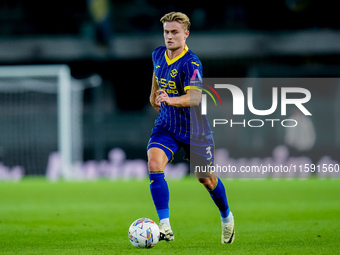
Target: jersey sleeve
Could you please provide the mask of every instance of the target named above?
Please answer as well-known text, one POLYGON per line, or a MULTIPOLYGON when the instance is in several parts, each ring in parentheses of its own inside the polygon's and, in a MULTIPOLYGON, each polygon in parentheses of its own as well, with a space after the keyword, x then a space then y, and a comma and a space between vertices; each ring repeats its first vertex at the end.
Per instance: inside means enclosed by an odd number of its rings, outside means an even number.
POLYGON ((155 70, 158 65, 157 62, 159 59, 161 55, 162 57, 162 53, 164 54, 163 52, 165 47, 159 46, 161 47, 156 48, 152 53, 152 59, 154 70, 155 70))
POLYGON ((152 53, 152 59, 154 70, 156 65, 155 63, 155 59, 157 52, 157 50, 154 50, 152 53))
POLYGON ((202 90, 202 65, 199 59, 198 58, 194 58, 190 60, 183 66, 184 75, 185 74, 184 87, 184 91, 185 93, 190 89, 202 90))

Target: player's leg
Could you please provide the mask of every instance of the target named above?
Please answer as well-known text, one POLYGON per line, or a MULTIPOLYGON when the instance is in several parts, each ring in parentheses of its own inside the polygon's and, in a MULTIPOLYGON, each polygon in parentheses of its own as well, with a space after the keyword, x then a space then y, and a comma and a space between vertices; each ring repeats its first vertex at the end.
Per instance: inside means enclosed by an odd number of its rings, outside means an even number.
POLYGON ((168 161, 168 157, 162 149, 156 147, 152 147, 147 151, 148 157, 148 163, 150 183, 150 189, 151 193, 156 209, 160 222, 159 226, 160 230, 160 240, 174 241, 174 236, 173 232, 171 228, 169 216, 169 189, 166 180, 165 181, 164 169, 168 161))
MULTIPOLYGON (((149 149, 147 153, 148 157, 148 164, 150 184, 150 189, 151 193, 157 212, 160 222, 165 221, 169 221, 169 191, 167 183, 165 179, 164 170, 167 163, 168 159, 164 151, 158 148, 153 147, 149 149)), ((169 222, 167 222, 169 226, 169 222)))
POLYGON ((222 223, 226 223, 230 221, 231 219, 231 215, 228 202, 226 193, 225 188, 223 183, 220 179, 216 177, 214 173, 208 173, 209 176, 205 177, 202 176, 202 174, 197 174, 198 180, 199 182, 203 184, 210 194, 211 197, 214 202, 220 211, 222 223))
POLYGON ((149 142, 147 149, 148 159, 148 163, 150 183, 150 189, 154 204, 155 204, 156 210, 159 217, 160 223, 161 240, 172 241, 174 240, 174 236, 171 227, 169 217, 169 190, 168 185, 165 179, 164 170, 167 163, 172 160, 175 153, 179 150, 179 146, 173 137, 163 128, 156 126, 153 130, 149 142))
POLYGON ((199 182, 203 184, 210 194, 211 197, 215 203, 219 210, 221 215, 222 221, 229 216, 230 212, 229 206, 228 202, 224 185, 220 179, 218 178, 217 178, 212 172, 211 177, 200 177, 198 178, 199 182))
POLYGON ((210 194, 211 197, 220 211, 222 226, 222 232, 221 241, 224 245, 224 243, 232 243, 235 237, 234 220, 233 214, 230 211, 224 185, 220 179, 216 177, 214 173, 212 173, 211 176, 206 177, 202 177, 202 175, 198 175, 198 180, 203 184, 210 194))
MULTIPOLYGON (((234 239, 234 220, 233 215, 230 211, 226 193, 224 185, 220 179, 216 177, 215 173, 211 172, 195 172, 196 175, 200 183, 202 183, 209 193, 212 199, 218 208, 220 212, 222 224, 222 243, 232 243, 234 239)), ((191 164, 194 166, 211 166, 214 162, 214 145, 212 136, 210 136, 201 143, 196 144, 191 142, 190 148, 190 152, 191 164)))

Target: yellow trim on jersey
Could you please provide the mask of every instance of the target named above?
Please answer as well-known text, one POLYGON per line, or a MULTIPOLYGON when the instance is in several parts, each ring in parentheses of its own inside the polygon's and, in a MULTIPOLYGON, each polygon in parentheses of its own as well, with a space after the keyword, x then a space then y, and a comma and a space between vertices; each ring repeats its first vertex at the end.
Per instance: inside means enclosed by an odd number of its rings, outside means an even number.
POLYGON ((202 91, 202 88, 201 88, 197 86, 186 86, 184 89, 185 94, 187 91, 187 90, 192 89, 202 91))
POLYGON ((168 56, 167 57, 167 52, 166 50, 164 54, 167 64, 170 65, 172 64, 182 57, 188 52, 189 49, 186 44, 185 47, 181 54, 180 54, 176 57, 170 60, 168 56))

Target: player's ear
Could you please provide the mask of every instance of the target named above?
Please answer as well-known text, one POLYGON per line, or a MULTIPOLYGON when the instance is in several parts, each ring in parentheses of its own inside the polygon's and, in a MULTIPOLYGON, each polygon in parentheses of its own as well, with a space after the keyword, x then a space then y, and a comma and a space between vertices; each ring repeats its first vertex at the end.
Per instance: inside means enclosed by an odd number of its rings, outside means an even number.
POLYGON ((185 33, 185 38, 183 39, 187 39, 190 33, 189 30, 186 30, 185 33))

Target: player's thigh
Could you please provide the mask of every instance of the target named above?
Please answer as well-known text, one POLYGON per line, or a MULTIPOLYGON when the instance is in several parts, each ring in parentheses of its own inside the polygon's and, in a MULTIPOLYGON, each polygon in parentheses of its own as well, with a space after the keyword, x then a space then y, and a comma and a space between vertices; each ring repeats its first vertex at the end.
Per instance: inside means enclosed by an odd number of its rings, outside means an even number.
POLYGON ((168 161, 168 158, 164 151, 162 149, 155 147, 151 147, 153 148, 149 148, 147 152, 148 160, 148 168, 150 172, 155 171, 163 171, 168 161))
POLYGON ((192 166, 202 167, 206 167, 214 165, 214 158, 215 150, 214 141, 212 135, 208 135, 203 139, 195 139, 197 140, 192 139, 190 140, 190 144, 186 144, 183 147, 186 153, 186 154, 185 158, 189 159, 192 166))
POLYGON ((203 184, 205 188, 209 190, 213 190, 216 186, 217 180, 216 176, 214 172, 209 170, 209 166, 210 167, 214 165, 214 156, 215 148, 212 136, 208 136, 201 142, 191 144, 191 154, 190 158, 191 163, 194 167, 198 166, 198 170, 199 169, 204 171, 195 171, 195 174, 199 182, 203 184))
POLYGON ((210 167, 214 165, 214 156, 215 150, 214 141, 212 135, 208 135, 204 138, 199 140, 194 140, 192 139, 190 144, 184 148, 186 152, 186 158, 190 158, 190 165, 195 171, 196 176, 199 180, 202 184, 206 178, 215 180, 216 176, 214 172, 209 171, 210 167), (196 171, 197 169, 200 171, 196 171))
POLYGON ((175 155, 180 148, 179 144, 172 134, 163 127, 155 126, 153 129, 147 148, 148 154, 148 163, 149 171, 163 171, 167 163, 172 161, 175 155))

